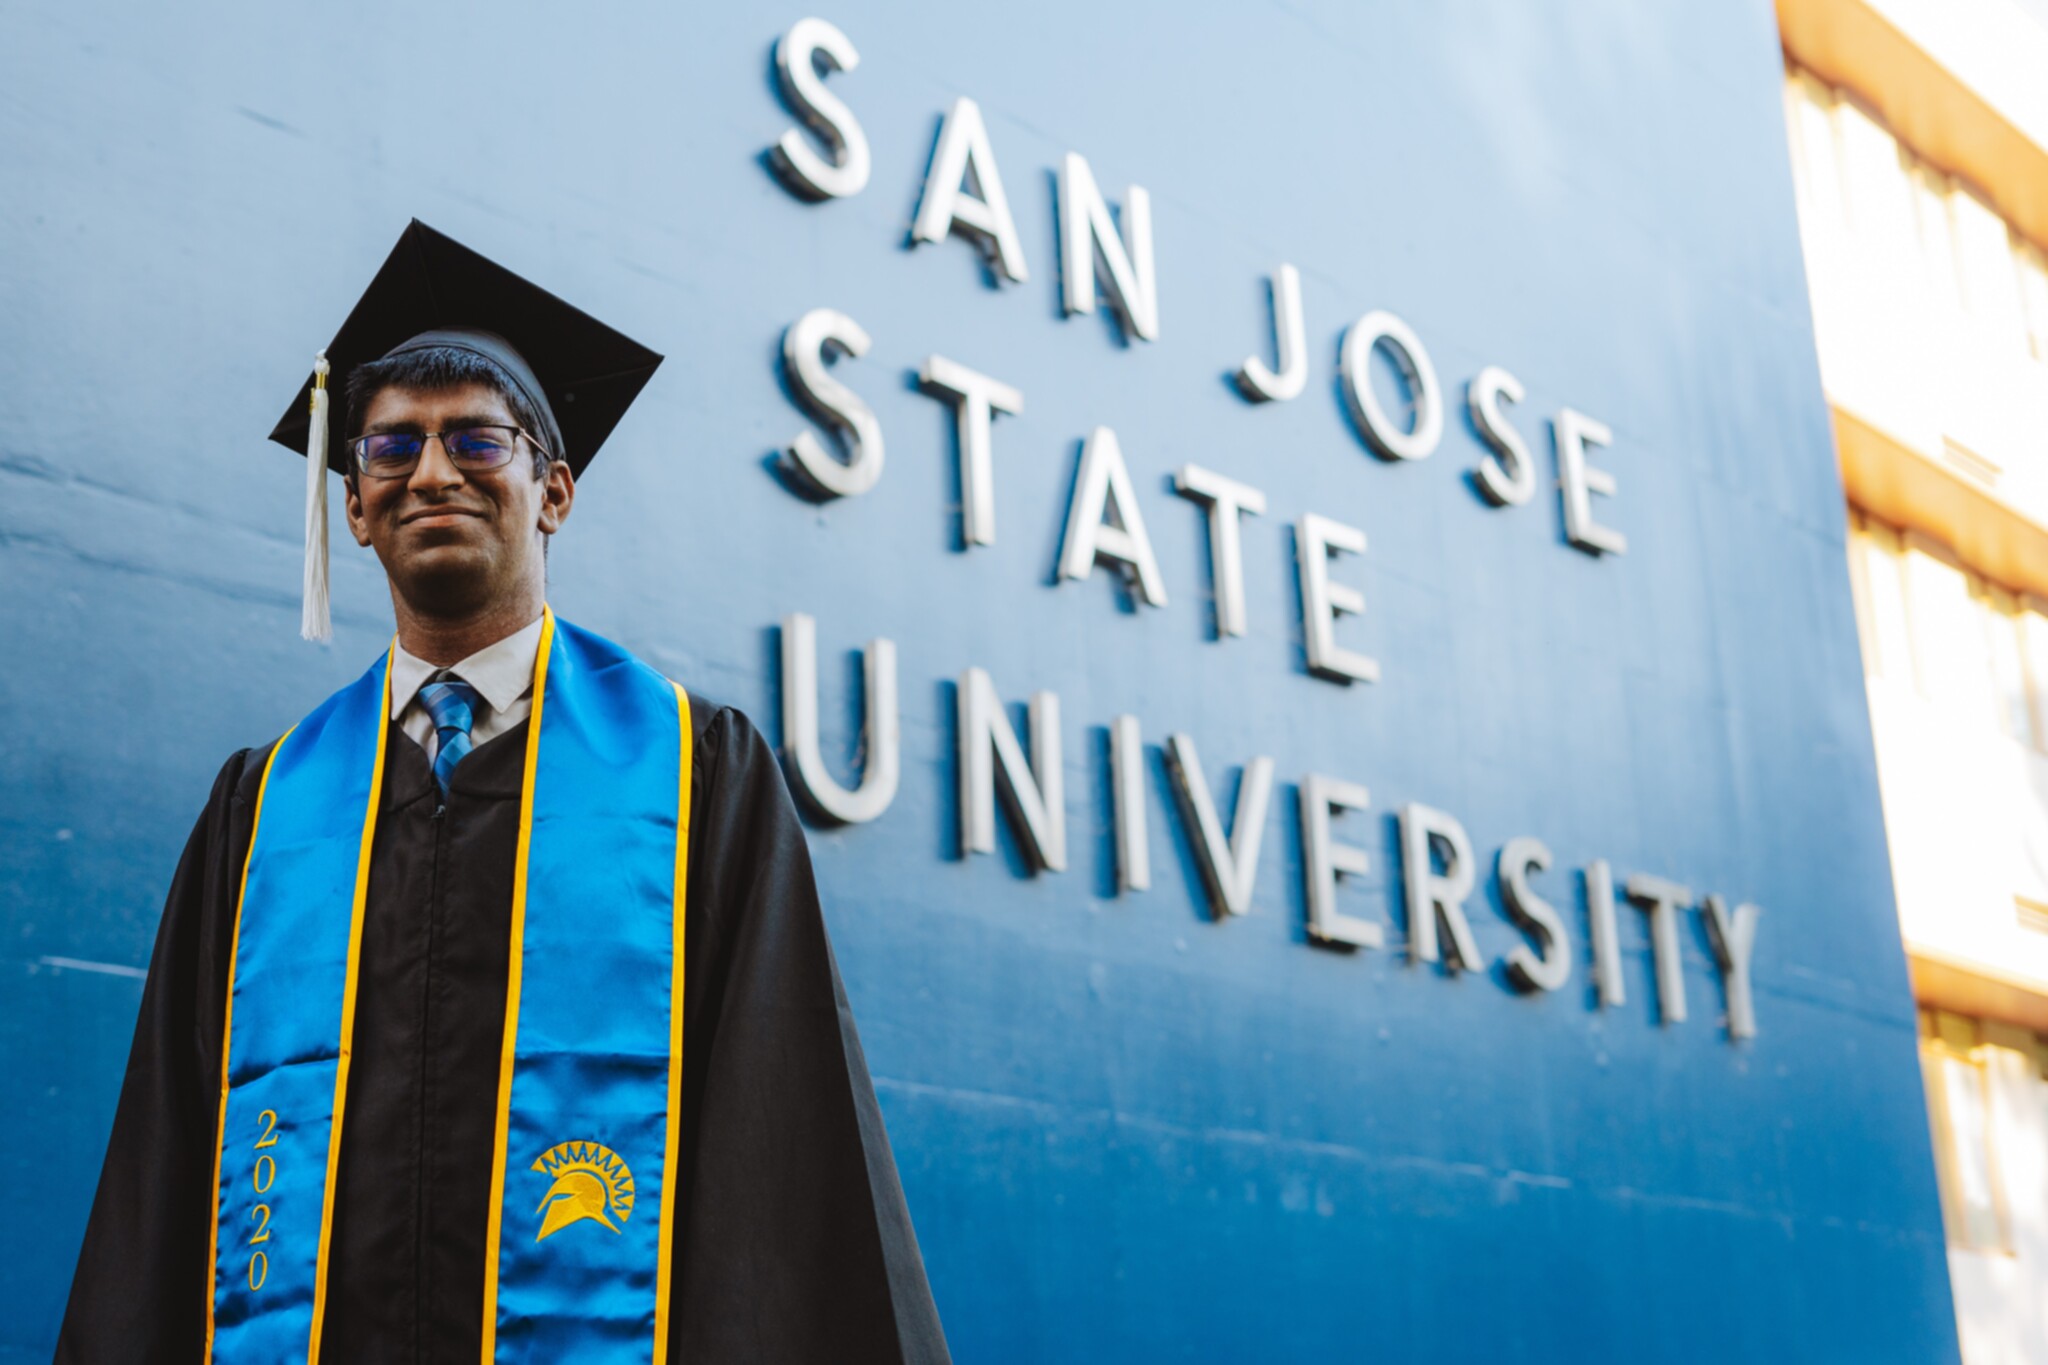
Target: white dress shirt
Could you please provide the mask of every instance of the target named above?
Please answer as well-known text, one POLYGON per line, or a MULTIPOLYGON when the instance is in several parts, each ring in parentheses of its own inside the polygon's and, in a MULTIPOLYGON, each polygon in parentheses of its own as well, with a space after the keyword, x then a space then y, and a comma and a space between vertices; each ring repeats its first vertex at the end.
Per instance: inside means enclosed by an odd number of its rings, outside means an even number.
POLYGON ((397 645, 391 671, 391 716, 426 752, 430 764, 438 751, 438 737, 429 711, 418 699, 419 690, 429 682, 455 677, 475 688, 481 700, 474 713, 471 734, 473 745, 480 745, 524 720, 530 715, 533 674, 543 619, 538 617, 529 625, 444 669, 415 657, 397 645))

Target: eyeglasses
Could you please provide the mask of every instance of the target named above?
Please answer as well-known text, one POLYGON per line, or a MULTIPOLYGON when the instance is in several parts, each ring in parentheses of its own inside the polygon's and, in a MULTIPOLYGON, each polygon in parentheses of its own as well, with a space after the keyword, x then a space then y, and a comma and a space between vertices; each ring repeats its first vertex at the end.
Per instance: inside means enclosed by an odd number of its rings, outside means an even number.
POLYGON ((359 437, 349 443, 355 466, 366 477, 380 479, 401 478, 414 473, 428 440, 438 438, 454 467, 467 474, 501 468, 511 460, 518 441, 523 437, 544 455, 553 456, 541 443, 520 427, 505 425, 478 425, 440 432, 413 433, 401 432, 377 433, 359 437))

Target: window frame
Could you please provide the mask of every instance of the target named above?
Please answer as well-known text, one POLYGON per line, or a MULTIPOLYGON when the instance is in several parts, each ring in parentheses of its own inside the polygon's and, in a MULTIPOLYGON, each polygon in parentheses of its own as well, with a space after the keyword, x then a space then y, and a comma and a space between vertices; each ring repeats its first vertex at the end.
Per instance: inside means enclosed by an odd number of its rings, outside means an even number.
POLYGON ((1938 1009, 1919 1009, 1919 1052, 1946 1239, 1950 1249, 1989 1255, 2016 1256, 2012 1215, 1994 1134, 1995 1100, 1980 1020, 1938 1009), (1980 1109, 1981 1154, 1988 1196, 1982 1209, 1971 1206, 1963 1196, 1958 1139, 1948 1083, 1951 1068, 1961 1068, 1973 1085, 1980 1109))

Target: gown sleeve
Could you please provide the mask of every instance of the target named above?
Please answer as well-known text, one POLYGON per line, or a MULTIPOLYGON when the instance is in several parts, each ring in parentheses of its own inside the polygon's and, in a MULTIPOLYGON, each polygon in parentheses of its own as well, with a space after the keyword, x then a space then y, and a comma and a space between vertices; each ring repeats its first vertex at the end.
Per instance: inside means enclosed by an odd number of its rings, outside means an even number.
POLYGON ((773 754, 745 717, 727 707, 700 724, 690 840, 684 1082, 685 1206, 678 1220, 678 1305, 670 1359, 709 1361, 945 1362, 949 1356, 853 1019, 827 936, 804 836, 773 754))
POLYGON ((223 1003, 241 853, 246 850, 252 812, 240 788, 251 763, 261 763, 262 751, 243 750, 227 760, 187 844, 171 885, 157 936, 106 1157, 86 1230, 56 1350, 56 1365, 117 1365, 121 1362, 196 1363, 202 1355, 223 1003))

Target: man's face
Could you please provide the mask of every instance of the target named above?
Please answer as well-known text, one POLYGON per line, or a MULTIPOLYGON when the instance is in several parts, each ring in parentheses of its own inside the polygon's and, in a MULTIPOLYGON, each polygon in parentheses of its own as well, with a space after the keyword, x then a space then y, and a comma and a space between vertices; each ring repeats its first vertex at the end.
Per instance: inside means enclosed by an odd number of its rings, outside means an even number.
MULTIPOLYGON (((488 471, 463 471, 450 460, 441 440, 427 440, 415 469, 408 476, 384 479, 356 475, 347 499, 347 518, 358 544, 374 548, 393 586, 416 611, 435 616, 460 616, 482 611, 504 596, 544 582, 544 539, 559 528, 573 500, 573 480, 565 463, 553 462, 544 478, 535 478, 533 446, 522 438, 508 464, 488 471)), ((375 395, 355 436, 391 432, 443 432, 478 425, 518 426, 503 396, 490 384, 471 384, 429 392, 389 386, 375 395)))

